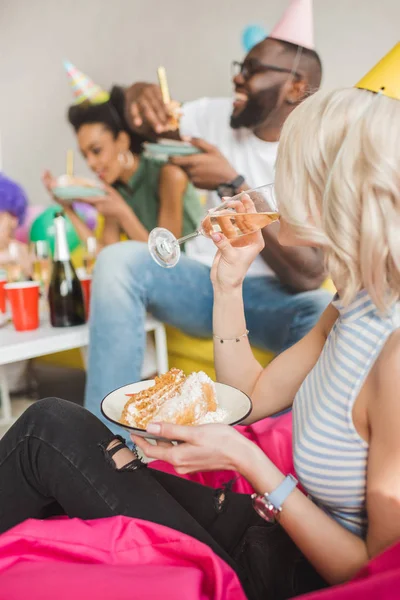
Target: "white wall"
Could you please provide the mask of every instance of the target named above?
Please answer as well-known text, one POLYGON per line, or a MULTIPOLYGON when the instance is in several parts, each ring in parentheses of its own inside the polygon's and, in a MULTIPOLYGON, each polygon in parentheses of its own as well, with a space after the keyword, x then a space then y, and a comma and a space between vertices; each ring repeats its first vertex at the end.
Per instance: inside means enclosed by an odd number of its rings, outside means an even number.
MULTIPOLYGON (((4 0, 0 0, 0 124, 4 171, 19 180, 26 188, 33 203, 46 201, 40 182, 40 172, 47 166, 57 175, 65 171, 65 152, 68 147, 75 147, 74 138, 65 119, 66 108, 71 102, 71 96, 61 62, 67 58, 107 89, 113 83, 127 84, 135 80, 154 80, 157 66, 163 63, 167 69, 172 96, 183 101, 204 95, 231 94, 230 61, 243 56, 240 39, 242 28, 249 23, 262 23, 269 31, 290 0, 4 0)), ((324 85, 330 87, 354 84, 399 38, 400 0, 314 0, 316 40, 325 68, 324 85)), ((83 174, 84 168, 79 158, 75 169, 83 174)))

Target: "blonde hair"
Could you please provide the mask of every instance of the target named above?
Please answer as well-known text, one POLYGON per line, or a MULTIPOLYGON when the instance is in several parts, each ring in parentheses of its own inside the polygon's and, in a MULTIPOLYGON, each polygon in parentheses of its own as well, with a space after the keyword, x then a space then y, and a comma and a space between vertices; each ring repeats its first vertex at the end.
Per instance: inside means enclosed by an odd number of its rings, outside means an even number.
POLYGON ((325 248, 327 271, 339 287, 342 301, 347 304, 353 300, 359 290, 366 289, 378 310, 385 311, 400 297, 400 101, 359 89, 352 88, 327 92, 317 92, 298 107, 285 122, 280 141, 276 169, 275 187, 281 215, 292 227, 297 237, 313 242, 325 248))

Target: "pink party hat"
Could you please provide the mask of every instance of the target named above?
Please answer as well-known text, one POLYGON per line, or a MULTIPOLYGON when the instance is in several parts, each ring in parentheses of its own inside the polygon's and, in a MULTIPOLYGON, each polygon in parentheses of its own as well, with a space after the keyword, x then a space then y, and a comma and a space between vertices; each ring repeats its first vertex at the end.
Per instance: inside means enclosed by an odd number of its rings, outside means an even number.
POLYGON ((270 37, 278 39, 292 43, 302 47, 315 50, 314 41, 313 14, 312 0, 291 0, 291 3, 280 20, 270 34, 270 37))
POLYGON ((64 61, 64 67, 67 73, 73 92, 75 100, 75 104, 80 104, 86 101, 92 104, 101 104, 107 102, 110 98, 109 94, 96 84, 86 75, 77 69, 73 64, 68 61, 64 61))

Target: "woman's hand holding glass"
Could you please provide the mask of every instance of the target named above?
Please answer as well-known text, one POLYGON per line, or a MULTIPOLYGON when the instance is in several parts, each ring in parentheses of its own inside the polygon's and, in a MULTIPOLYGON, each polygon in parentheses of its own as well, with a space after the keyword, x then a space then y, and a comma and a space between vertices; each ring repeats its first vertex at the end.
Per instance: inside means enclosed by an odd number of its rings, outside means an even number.
MULTIPOLYGON (((178 239, 168 230, 158 227, 150 232, 148 243, 150 254, 157 264, 166 268, 174 267, 178 263, 180 256, 180 245, 195 237, 202 235, 210 238, 215 234, 221 234, 230 241, 235 248, 245 248, 250 245, 253 250, 258 244, 258 253, 262 248, 262 235, 257 236, 256 232, 279 219, 279 215, 274 192, 273 183, 238 194, 231 198, 226 198, 216 207, 208 211, 199 227, 195 232, 178 239)), ((213 239, 217 244, 224 239, 218 236, 213 239)), ((228 261, 227 249, 225 251, 225 260, 228 261)), ((252 250, 246 254, 252 257, 252 250)))
POLYGON ((211 236, 218 250, 213 263, 210 276, 214 289, 225 290, 239 287, 242 283, 251 264, 264 247, 264 240, 260 229, 255 231, 254 222, 245 216, 257 214, 254 203, 245 192, 240 199, 232 202, 237 213, 241 215, 233 227, 230 215, 220 222, 221 233, 212 233, 211 236), (241 236, 234 235, 238 227, 241 232, 241 236))

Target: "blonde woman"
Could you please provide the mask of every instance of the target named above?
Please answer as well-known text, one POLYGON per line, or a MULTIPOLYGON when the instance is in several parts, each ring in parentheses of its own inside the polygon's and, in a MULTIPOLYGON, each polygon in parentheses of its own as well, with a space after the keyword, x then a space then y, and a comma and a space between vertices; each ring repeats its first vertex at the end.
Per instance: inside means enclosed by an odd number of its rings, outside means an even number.
POLYGON ((279 471, 258 447, 227 426, 182 427, 164 424, 150 424, 148 431, 186 442, 174 447, 167 443, 151 446, 143 439, 133 438, 148 456, 164 459, 175 465, 179 473, 232 468, 245 476, 259 495, 253 501, 259 513, 254 512, 250 496, 228 493, 217 496, 213 490, 164 473, 149 471, 96 417, 73 404, 54 399, 41 401, 27 411, 0 442, 0 527, 3 531, 27 517, 42 517, 57 512, 87 518, 124 514, 161 523, 182 531, 206 543, 238 572, 249 598, 289 598, 306 591, 347 581, 370 559, 400 538, 400 406, 398 394, 400 383, 400 333, 397 306, 400 290, 400 101, 359 89, 346 89, 329 93, 318 92, 293 112, 283 128, 276 172, 276 191, 282 216, 280 243, 324 246, 328 267, 339 293, 310 334, 263 369, 255 360, 247 340, 241 288, 247 269, 263 245, 262 234, 254 234, 247 248, 234 248, 218 234, 213 238, 219 249, 212 271, 214 291, 214 321, 216 365, 219 380, 241 388, 251 396, 254 408, 248 422, 254 422, 293 404, 294 439, 293 446, 296 471, 306 494, 298 489, 295 479, 279 471))

